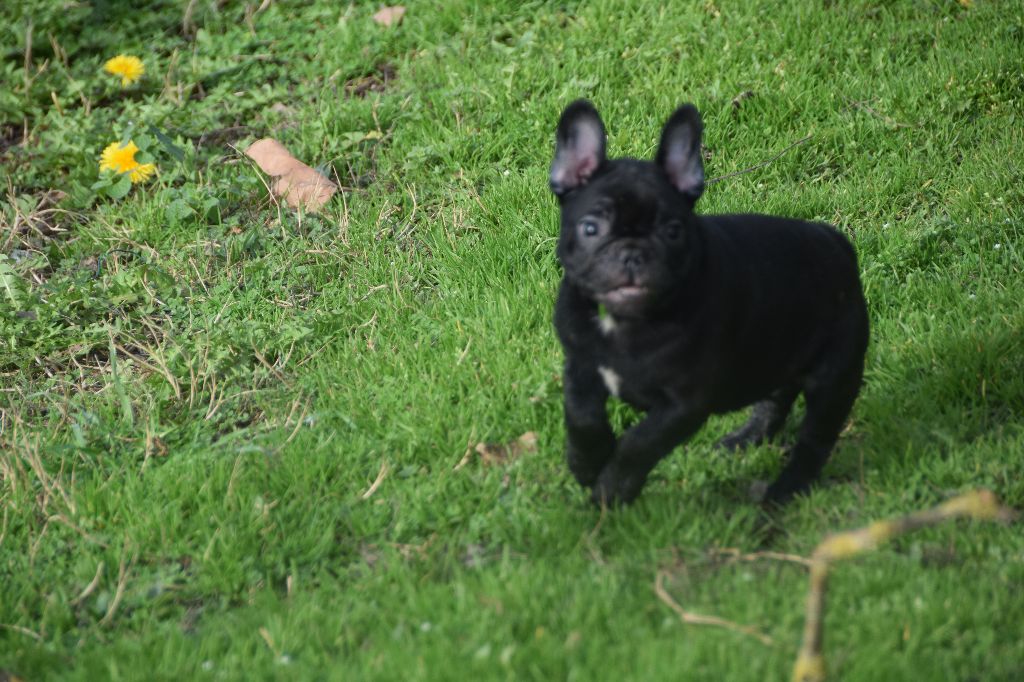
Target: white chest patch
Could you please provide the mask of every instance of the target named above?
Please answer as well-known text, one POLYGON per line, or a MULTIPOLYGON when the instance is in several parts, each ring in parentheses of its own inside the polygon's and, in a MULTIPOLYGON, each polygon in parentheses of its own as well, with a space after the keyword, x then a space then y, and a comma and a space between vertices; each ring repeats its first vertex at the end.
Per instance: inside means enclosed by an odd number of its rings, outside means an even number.
POLYGON ((619 390, 621 386, 621 377, 610 368, 599 366, 598 371, 605 385, 610 393, 615 397, 619 397, 619 390))
POLYGON ((604 315, 603 317, 599 317, 598 322, 599 327, 602 333, 606 336, 610 335, 615 330, 616 324, 614 318, 610 315, 604 315))

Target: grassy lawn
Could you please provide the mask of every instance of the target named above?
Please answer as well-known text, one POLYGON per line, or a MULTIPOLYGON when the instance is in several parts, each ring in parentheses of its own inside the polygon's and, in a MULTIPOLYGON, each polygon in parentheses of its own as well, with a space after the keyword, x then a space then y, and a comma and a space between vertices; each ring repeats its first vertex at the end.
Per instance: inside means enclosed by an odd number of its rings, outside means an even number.
MULTIPOLYGON (((794 1, 411 2, 400 26, 377 26, 375 3, 24 0, 0 8, 0 500, 0 679, 285 679, 786 680, 799 644, 808 571, 798 563, 737 560, 725 550, 808 555, 825 534, 938 503, 961 490, 987 486, 1013 507, 1024 507, 1024 52, 1024 7, 994 0, 794 1), (560 271, 553 255, 558 211, 546 185, 557 115, 579 95, 593 99, 606 119, 612 155, 650 156, 663 121, 679 102, 694 101, 703 111, 708 176, 746 169, 811 136, 768 166, 708 186, 703 212, 753 211, 824 220, 842 227, 858 248, 873 333, 864 390, 821 484, 765 525, 746 490, 780 468, 780 444, 730 457, 712 446, 743 414, 717 419, 658 468, 636 506, 601 516, 563 464, 559 347, 549 320, 560 271), (318 216, 282 209, 268 197, 262 176, 238 150, 267 135, 338 180, 343 189, 318 216), (130 137, 157 164, 157 177, 130 187, 97 170, 105 146, 130 137), (656 574, 683 609, 757 628, 772 644, 733 630, 684 624, 653 591, 656 574), (141 57, 147 73, 127 88, 101 66, 119 52, 141 57), (537 445, 484 460, 476 443, 509 443, 528 431, 537 445)), ((825 622, 828 669, 842 680, 1021 680, 1024 676, 1024 541, 1019 526, 958 522, 919 532, 835 569, 825 622)))

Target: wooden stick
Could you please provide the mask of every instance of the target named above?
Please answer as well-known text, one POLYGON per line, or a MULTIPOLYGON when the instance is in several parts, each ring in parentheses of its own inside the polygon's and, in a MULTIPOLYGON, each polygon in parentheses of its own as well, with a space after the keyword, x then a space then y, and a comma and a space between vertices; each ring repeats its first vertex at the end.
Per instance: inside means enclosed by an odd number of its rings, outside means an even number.
POLYGON ((879 544, 909 532, 947 520, 960 517, 1008 522, 1017 515, 1014 511, 1001 505, 993 493, 983 489, 970 492, 952 499, 932 509, 915 512, 900 518, 875 522, 863 528, 831 535, 821 542, 812 556, 810 580, 802 645, 794 667, 793 682, 824 682, 826 675, 822 648, 823 640, 823 621, 828 574, 832 563, 876 548, 879 544))

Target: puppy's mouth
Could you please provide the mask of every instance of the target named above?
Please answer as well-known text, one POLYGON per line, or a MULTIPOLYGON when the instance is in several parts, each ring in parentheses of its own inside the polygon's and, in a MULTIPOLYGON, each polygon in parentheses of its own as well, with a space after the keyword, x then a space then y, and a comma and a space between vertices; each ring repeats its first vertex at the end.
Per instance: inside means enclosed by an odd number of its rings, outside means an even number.
POLYGON ((650 288, 634 284, 630 284, 613 288, 597 295, 598 301, 604 304, 609 304, 618 306, 622 305, 626 305, 644 300, 650 293, 650 288))

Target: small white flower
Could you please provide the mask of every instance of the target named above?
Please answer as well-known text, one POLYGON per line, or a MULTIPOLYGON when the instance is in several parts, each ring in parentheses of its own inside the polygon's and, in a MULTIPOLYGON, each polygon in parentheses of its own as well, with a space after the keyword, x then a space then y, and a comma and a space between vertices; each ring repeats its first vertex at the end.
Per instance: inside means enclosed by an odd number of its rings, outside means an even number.
POLYGON ((214 664, 212 660, 206 660, 201 664, 201 668, 205 671, 212 671, 214 667, 214 664))
POLYGON ((994 245, 994 249, 998 251, 1001 247, 1001 243, 995 243, 994 245))
POLYGON ((432 624, 427 621, 423 621, 420 626, 420 630, 423 632, 428 632, 432 630, 432 624))

